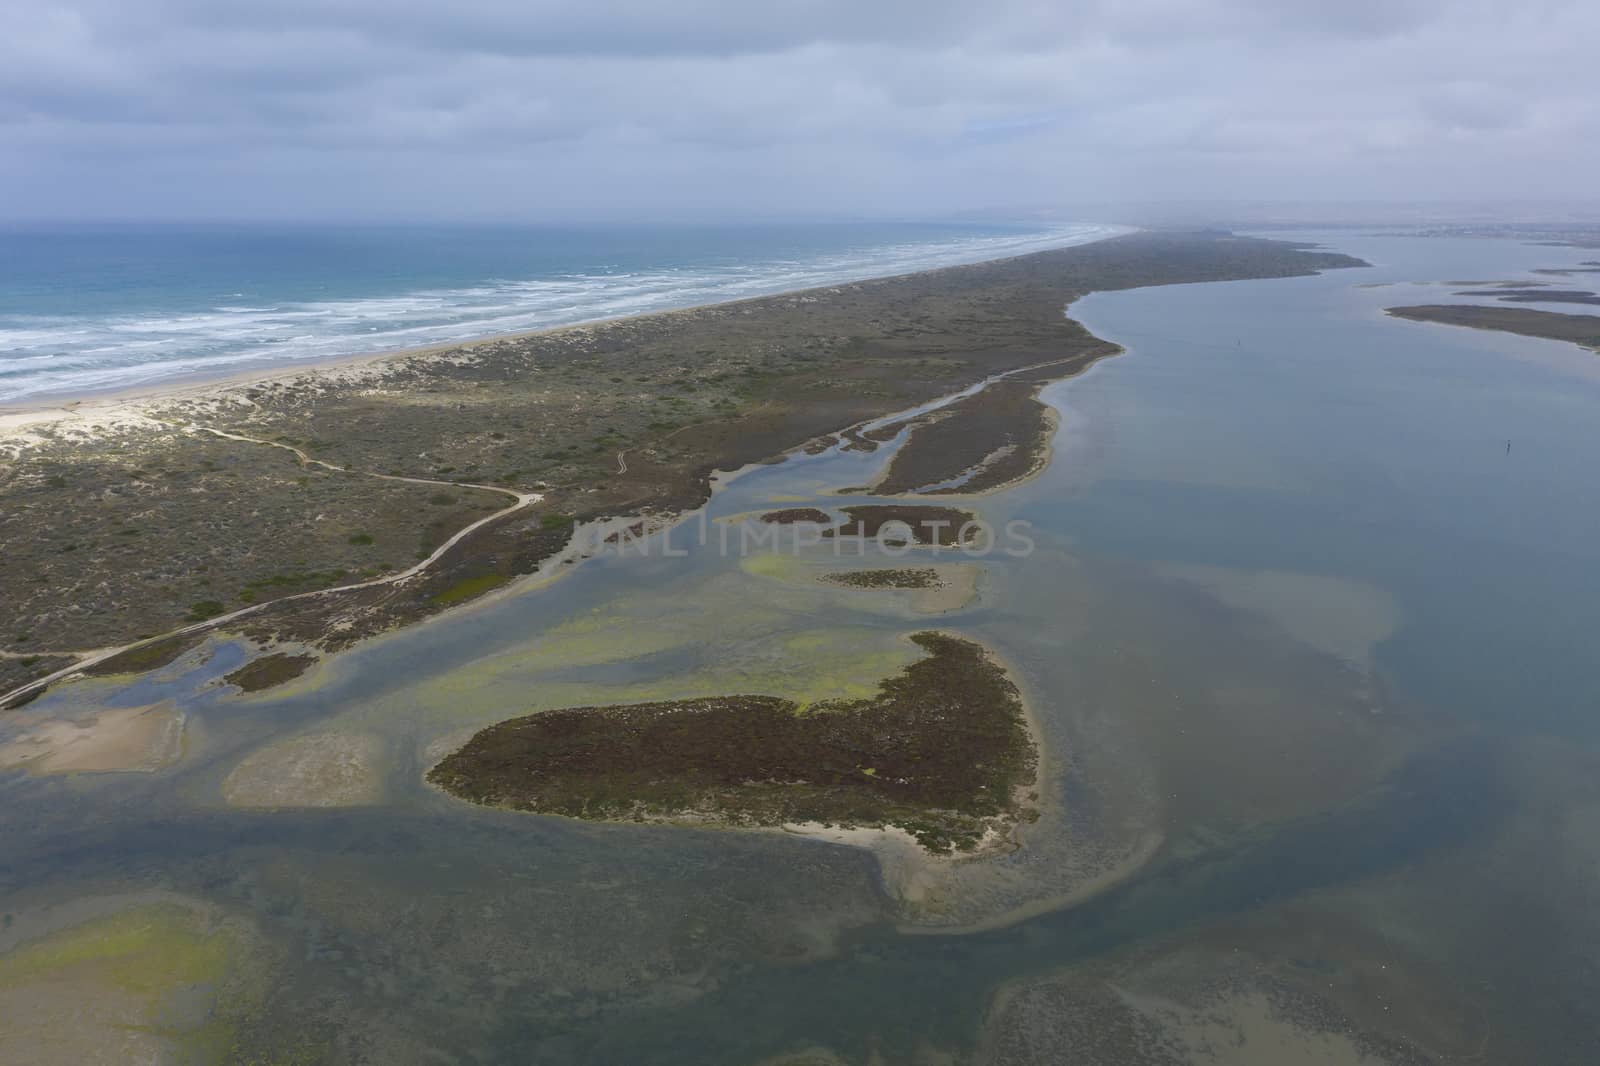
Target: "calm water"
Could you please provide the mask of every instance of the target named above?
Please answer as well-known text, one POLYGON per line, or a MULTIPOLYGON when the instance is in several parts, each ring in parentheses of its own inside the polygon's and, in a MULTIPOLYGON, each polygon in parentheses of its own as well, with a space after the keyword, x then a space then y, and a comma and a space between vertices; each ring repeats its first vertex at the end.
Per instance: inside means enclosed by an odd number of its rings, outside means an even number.
POLYGON ((69 394, 337 356, 390 350, 699 304, 984 259, 1080 242, 1115 231, 1117 227, 893 224, 810 226, 550 228, 486 227, 322 227, 162 226, 0 227, 0 402, 44 395, 69 394))
POLYGON ((470 609, 347 653, 282 695, 245 700, 204 684, 233 666, 232 650, 121 692, 58 690, 23 712, 36 721, 90 700, 133 705, 172 695, 190 707, 196 739, 180 767, 152 777, 5 778, 0 891, 18 914, 52 899, 157 885, 224 904, 285 950, 256 1035, 302 1031, 362 1045, 377 1061, 746 1063, 815 1044, 857 1061, 974 1050, 992 997, 1004 986, 1140 951, 1252 953, 1377 995, 1399 1033, 1470 1031, 1482 1061, 1595 1062, 1600 828, 1593 634, 1600 630, 1600 497, 1591 474, 1600 451, 1597 357, 1574 346, 1390 320, 1381 307, 1445 299, 1452 288, 1412 283, 1509 277, 1581 258, 1571 251, 1500 242, 1322 236, 1375 266, 1314 277, 1092 295, 1072 313, 1129 352, 1046 392, 1064 414, 1054 464, 1037 480, 974 504, 991 523, 1031 522, 1033 554, 984 557, 980 602, 946 617, 919 617, 903 600, 823 588, 810 580, 830 554, 772 565, 723 555, 716 519, 869 479, 883 454, 798 458, 733 479, 697 523, 671 534, 681 555, 594 559, 555 584, 470 609), (734 690, 810 696, 847 692, 906 661, 904 634, 934 625, 980 638, 1003 654, 1031 699, 1052 758, 1044 776, 1049 812, 1020 853, 956 875, 946 907, 912 932, 864 852, 770 835, 586 825, 464 808, 418 785, 431 747, 526 709, 734 690), (385 803, 353 810, 250 812, 222 805, 222 781, 252 750, 301 731, 374 735, 385 750, 385 803), (1048 906, 1108 870, 1123 876, 1075 907, 1048 906), (1016 920, 976 933, 948 928, 1004 915, 1016 920))

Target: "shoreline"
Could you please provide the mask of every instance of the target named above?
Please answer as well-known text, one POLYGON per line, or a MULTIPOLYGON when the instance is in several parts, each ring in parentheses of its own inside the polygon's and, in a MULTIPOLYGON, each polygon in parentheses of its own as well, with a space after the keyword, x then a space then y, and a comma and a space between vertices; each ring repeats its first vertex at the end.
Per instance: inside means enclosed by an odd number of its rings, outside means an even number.
MULTIPOLYGON (((1242 278, 1303 275, 1360 262, 1279 242, 1211 233, 1133 234, 972 264, 551 329, 525 335, 361 356, 0 414, 13 448, 0 451, 0 533, 9 517, 17 561, 0 593, 17 606, 0 685, 10 702, 82 667, 38 660, 85 647, 124 649, 218 627, 215 618, 251 618, 242 635, 262 646, 291 642, 330 652, 446 611, 538 571, 569 544, 574 529, 602 519, 669 521, 702 505, 719 471, 741 470, 854 426, 890 423, 1006 376, 1048 366, 1067 376, 1119 351, 1066 316, 1069 305, 1088 291, 1242 278), (525 501, 504 510, 457 497, 486 489, 525 501), (425 525, 420 567, 400 563, 397 551, 425 525), (307 472, 322 485, 319 503, 307 498, 307 472), (155 597, 134 593, 140 582, 162 584, 155 597), (449 512, 430 512, 418 503, 455 504, 449 512), (388 507, 381 518, 348 510, 388 507), (388 559, 376 571, 355 561, 388 559), (218 532, 232 515, 237 532, 218 532)), ((149 655, 120 665, 141 672, 149 655)))
POLYGON ((198 371, 164 380, 78 393, 43 393, 14 400, 0 400, 0 441, 13 432, 54 419, 45 416, 57 411, 59 420, 72 420, 83 410, 211 398, 212 393, 257 385, 291 383, 302 376, 316 376, 328 372, 364 368, 377 364, 427 358, 503 342, 513 343, 648 319, 697 314, 710 309, 728 309, 769 300, 800 297, 854 285, 936 275, 950 271, 1009 262, 1041 254, 1095 244, 1144 231, 1135 227, 1105 227, 1114 231, 1085 240, 1010 255, 889 274, 869 275, 830 283, 671 308, 600 317, 534 329, 477 335, 456 341, 309 358, 281 364, 208 373, 198 371))

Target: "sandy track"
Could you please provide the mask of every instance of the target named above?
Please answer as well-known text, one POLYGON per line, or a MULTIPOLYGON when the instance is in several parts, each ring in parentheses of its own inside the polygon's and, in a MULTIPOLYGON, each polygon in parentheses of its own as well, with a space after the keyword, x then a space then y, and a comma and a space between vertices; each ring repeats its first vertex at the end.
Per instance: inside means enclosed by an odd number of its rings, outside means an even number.
POLYGON ((252 605, 136 642, 95 652, 65 668, 0 695, 0 706, 43 689, 56 682, 132 649, 175 637, 212 630, 275 605, 290 601, 321 597, 359 589, 402 583, 425 571, 462 540, 478 529, 542 500, 543 493, 519 492, 503 487, 355 471, 312 458, 296 447, 207 427, 190 425, 179 427, 190 432, 200 432, 227 439, 278 448, 292 452, 300 462, 354 475, 390 481, 439 486, 457 489, 470 488, 512 497, 513 503, 464 527, 446 540, 424 559, 403 571, 368 580, 295 594, 252 605))

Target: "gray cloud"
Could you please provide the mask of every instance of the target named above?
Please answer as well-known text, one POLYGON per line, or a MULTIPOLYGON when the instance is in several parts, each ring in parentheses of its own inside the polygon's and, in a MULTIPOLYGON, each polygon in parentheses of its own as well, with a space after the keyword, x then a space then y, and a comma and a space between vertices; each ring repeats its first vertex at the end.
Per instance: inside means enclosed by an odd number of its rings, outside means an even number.
POLYGON ((12 216, 345 215, 492 216, 921 213, 1117 200, 1589 197, 1600 148, 1600 106, 1591 69, 1600 13, 1590 2, 1539 0, 1515 6, 1471 0, 1092 0, 1082 3, 815 0, 555 3, 550 0, 278 0, 40 0, 0 8, 0 211, 12 216))

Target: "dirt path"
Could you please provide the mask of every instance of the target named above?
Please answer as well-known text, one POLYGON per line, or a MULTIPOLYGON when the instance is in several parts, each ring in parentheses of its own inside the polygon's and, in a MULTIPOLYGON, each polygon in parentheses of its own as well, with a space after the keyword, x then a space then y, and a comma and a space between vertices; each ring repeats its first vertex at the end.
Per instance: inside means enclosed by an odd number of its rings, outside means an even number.
MULTIPOLYGON (((472 488, 518 498, 525 496, 505 487, 477 484, 357 471, 311 457, 299 448, 283 443, 256 438, 204 426, 192 426, 184 428, 236 441, 267 446, 289 451, 303 464, 319 466, 332 471, 383 480, 415 484, 436 485, 454 488, 472 488)), ((619 464, 623 460, 619 452, 619 464)), ((528 494, 537 498, 539 494, 528 494)))
POLYGON ((357 476, 418 484, 477 489, 512 497, 513 503, 462 528, 446 540, 424 559, 403 571, 368 580, 295 594, 244 607, 228 613, 123 646, 100 650, 83 657, 70 666, 0 695, 0 706, 47 687, 55 682, 134 648, 179 636, 211 630, 280 603, 336 594, 353 590, 401 583, 423 572, 463 539, 478 529, 543 499, 543 493, 519 492, 503 487, 354 471, 312 458, 293 446, 200 426, 188 426, 183 428, 237 441, 279 448, 291 452, 303 463, 357 476))
MULTIPOLYGON (((303 464, 319 466, 340 473, 406 483, 478 489, 511 497, 514 501, 505 508, 464 527, 435 549, 427 558, 404 571, 366 581, 299 593, 254 605, 121 647, 94 652, 68 667, 0 695, 0 706, 136 647, 175 637, 214 629, 278 603, 403 582, 424 571, 461 540, 483 526, 543 499, 542 493, 521 493, 504 487, 355 471, 312 457, 296 446, 203 426, 178 424, 175 428, 231 440, 277 448, 290 452, 303 464)), ((1052 360, 996 374, 966 389, 910 409, 859 424, 851 429, 871 428, 942 407, 980 391, 996 381, 1070 360, 1052 360)), ((617 452, 618 476, 628 472, 624 451, 617 452)), ((697 423, 669 432, 661 441, 705 423, 697 423)))

